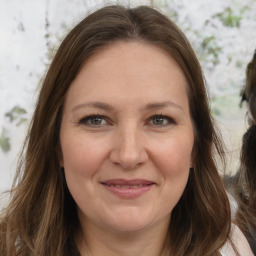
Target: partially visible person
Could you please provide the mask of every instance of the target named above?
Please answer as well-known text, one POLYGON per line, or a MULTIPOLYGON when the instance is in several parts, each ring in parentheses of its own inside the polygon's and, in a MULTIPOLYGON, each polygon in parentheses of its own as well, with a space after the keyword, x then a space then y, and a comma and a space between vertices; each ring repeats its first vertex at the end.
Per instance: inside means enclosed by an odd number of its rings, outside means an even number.
POLYGON ((238 209, 235 220, 243 232, 246 236, 255 255, 256 255, 256 50, 255 50, 253 58, 247 67, 246 74, 246 84, 244 90, 242 94, 242 102, 246 101, 248 108, 248 115, 247 115, 249 127, 243 137, 241 153, 241 165, 239 171, 237 175, 237 189, 238 205, 238 209))
POLYGON ((79 23, 64 39, 49 69, 42 87, 25 146, 25 156, 17 173, 16 185, 11 192, 11 201, 0 218, 0 256, 103 256, 215 256, 252 255, 248 244, 236 228, 231 228, 230 206, 223 184, 215 164, 215 152, 221 156, 223 149, 210 114, 204 80, 200 65, 189 42, 179 28, 165 16, 150 7, 126 8, 119 6, 109 6, 94 12, 79 23))
POLYGON ((256 50, 253 57, 247 66, 246 73, 246 82, 241 94, 241 103, 246 102, 248 109, 247 118, 248 124, 248 128, 243 136, 240 160, 241 161, 239 169, 234 177, 226 178, 228 188, 231 192, 235 199, 237 204, 237 208, 235 214, 235 221, 246 237, 254 254, 256 255, 256 50))

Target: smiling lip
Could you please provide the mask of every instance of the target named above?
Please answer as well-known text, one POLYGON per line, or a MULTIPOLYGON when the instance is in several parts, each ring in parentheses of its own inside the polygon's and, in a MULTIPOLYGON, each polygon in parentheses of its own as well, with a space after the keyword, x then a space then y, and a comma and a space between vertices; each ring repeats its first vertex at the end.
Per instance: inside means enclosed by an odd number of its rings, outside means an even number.
POLYGON ((153 182, 148 180, 135 179, 137 180, 112 179, 114 180, 108 180, 101 182, 100 182, 107 190, 120 197, 129 199, 130 198, 135 198, 140 196, 144 194, 150 190, 154 185, 157 185, 153 182))

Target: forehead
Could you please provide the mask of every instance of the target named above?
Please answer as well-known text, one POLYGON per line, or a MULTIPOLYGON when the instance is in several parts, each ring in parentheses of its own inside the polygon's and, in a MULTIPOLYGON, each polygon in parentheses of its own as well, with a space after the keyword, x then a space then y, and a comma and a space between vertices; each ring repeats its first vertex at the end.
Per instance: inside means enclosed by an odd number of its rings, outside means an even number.
POLYGON ((86 60, 82 68, 90 66, 93 64, 100 64, 109 66, 109 64, 126 64, 128 60, 130 62, 128 64, 137 64, 138 61, 138 65, 129 65, 130 70, 134 66, 138 67, 139 63, 144 65, 141 65, 141 70, 148 68, 151 64, 155 66, 155 70, 159 66, 169 68, 172 66, 173 69, 175 67, 183 75, 184 75, 178 64, 171 54, 164 49, 157 45, 144 41, 140 41, 133 40, 129 41, 119 41, 108 44, 102 47, 86 60), (130 61, 134 59, 134 63, 130 61))
POLYGON ((71 84, 67 97, 67 101, 89 100, 90 97, 95 97, 99 100, 103 101, 108 99, 113 100, 123 98, 125 102, 136 100, 140 102, 154 100, 158 98, 162 98, 167 102, 169 97, 177 101, 187 102, 187 85, 185 77, 177 62, 164 50, 157 46, 142 42, 133 41, 131 42, 117 42, 103 48, 93 55, 85 62, 77 76, 71 84))

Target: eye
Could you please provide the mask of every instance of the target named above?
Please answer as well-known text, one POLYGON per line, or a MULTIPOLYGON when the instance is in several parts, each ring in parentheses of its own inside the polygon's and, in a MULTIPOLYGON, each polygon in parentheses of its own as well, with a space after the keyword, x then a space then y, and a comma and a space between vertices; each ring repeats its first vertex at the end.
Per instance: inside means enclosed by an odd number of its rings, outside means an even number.
POLYGON ((89 126, 97 126, 95 127, 107 125, 108 123, 106 119, 107 118, 101 115, 91 115, 89 116, 88 116, 84 118, 79 121, 79 124, 81 124, 89 126))
POLYGON ((167 116, 163 115, 154 115, 154 116, 150 118, 149 122, 151 125, 158 126, 167 126, 173 124, 175 124, 175 121, 171 118, 167 116))

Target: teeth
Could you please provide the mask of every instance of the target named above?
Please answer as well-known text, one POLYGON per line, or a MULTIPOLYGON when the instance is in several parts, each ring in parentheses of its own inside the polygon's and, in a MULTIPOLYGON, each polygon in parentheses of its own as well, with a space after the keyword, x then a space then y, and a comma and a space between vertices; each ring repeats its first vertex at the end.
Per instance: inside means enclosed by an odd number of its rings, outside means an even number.
POLYGON ((115 187, 119 188, 128 189, 140 188, 144 186, 148 186, 146 185, 141 184, 135 185, 119 185, 112 184, 108 185, 111 187, 115 187))
POLYGON ((132 185, 129 187, 134 188, 139 188, 143 186, 142 184, 138 185, 132 185))

